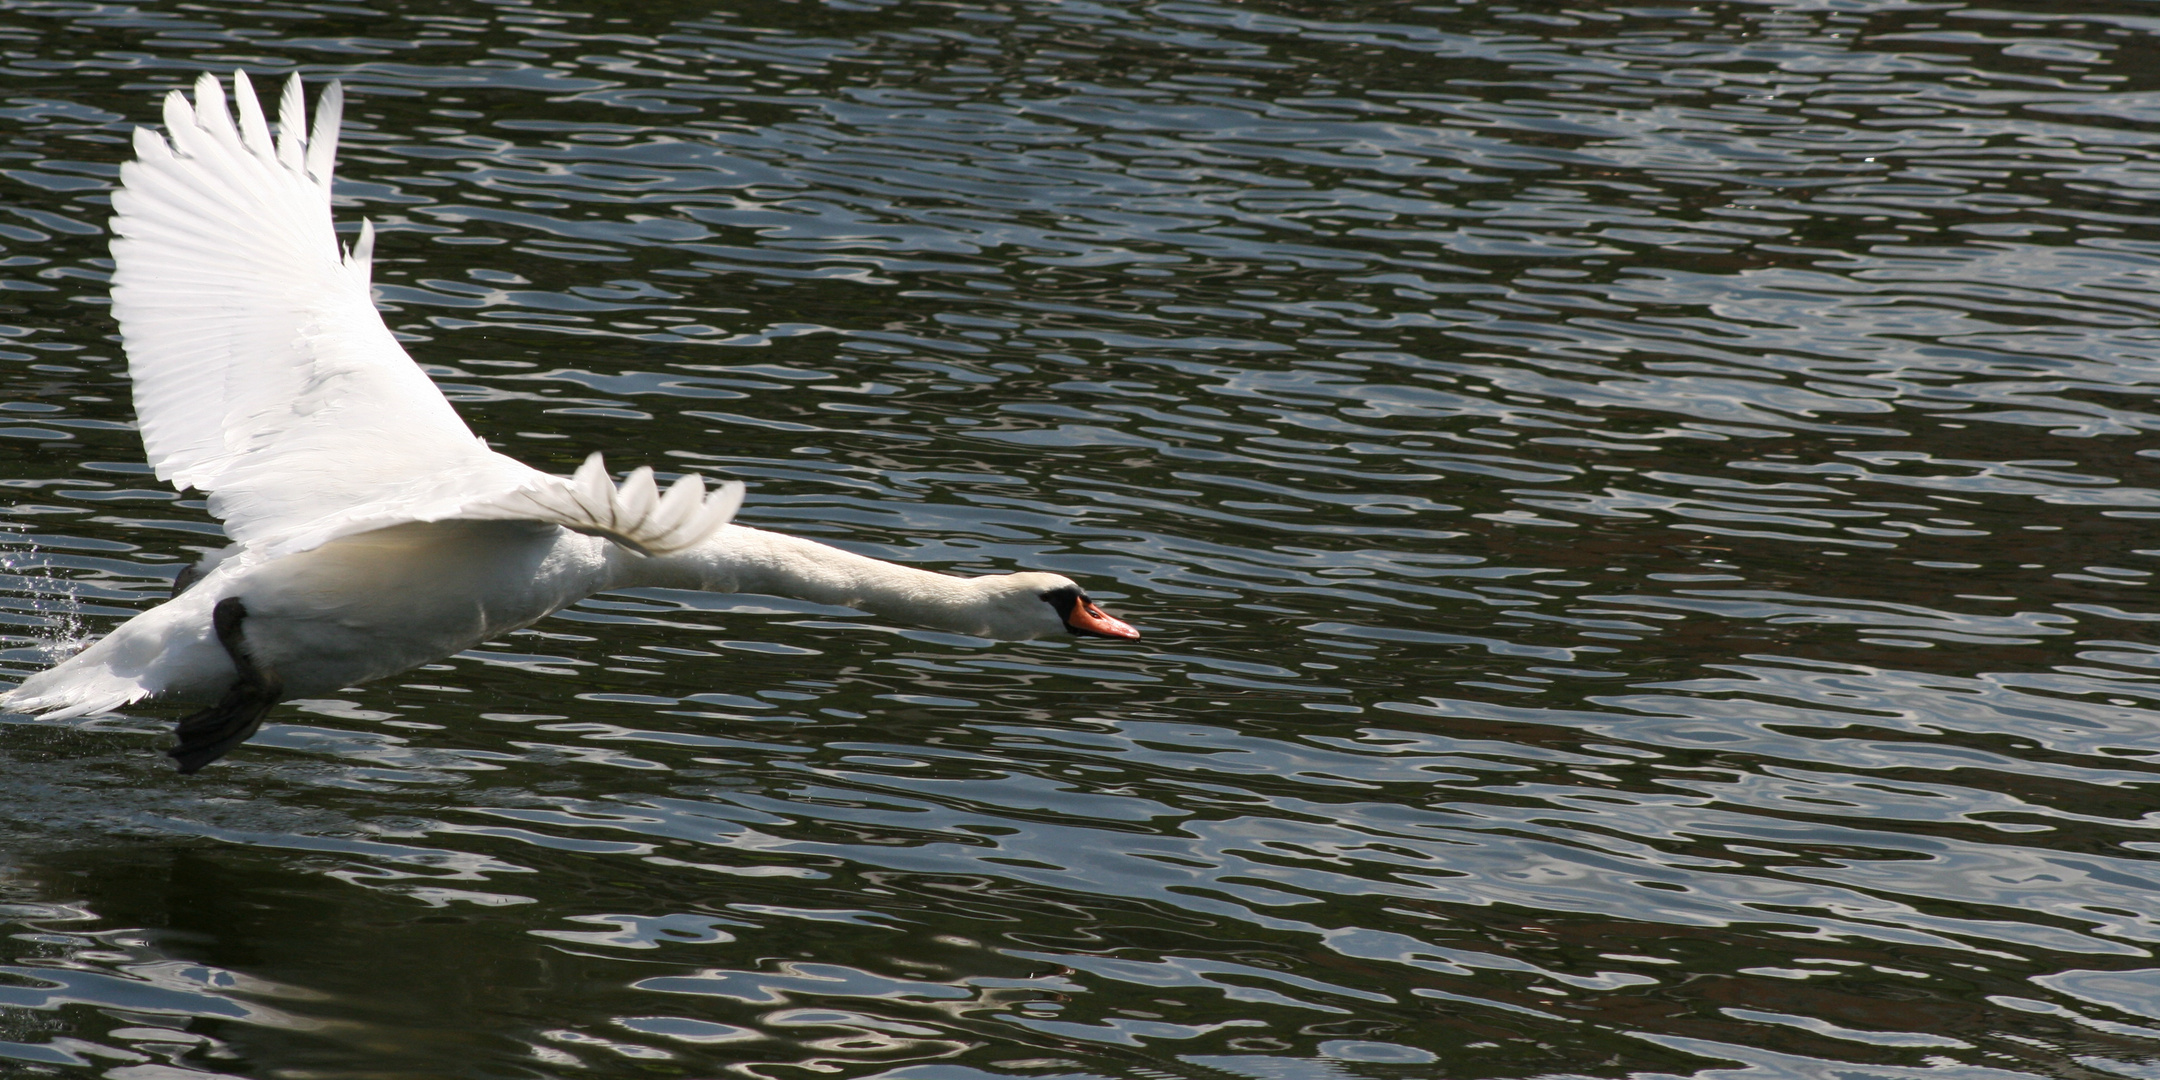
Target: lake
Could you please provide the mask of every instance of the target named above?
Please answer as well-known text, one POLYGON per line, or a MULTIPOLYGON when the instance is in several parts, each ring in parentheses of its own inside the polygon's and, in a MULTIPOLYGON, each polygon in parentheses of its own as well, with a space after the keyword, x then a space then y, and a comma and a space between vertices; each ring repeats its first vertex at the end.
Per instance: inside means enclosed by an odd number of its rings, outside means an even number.
POLYGON ((178 569, 225 541, 197 492, 174 493, 144 466, 107 290, 106 218, 131 129, 203 69, 346 85, 339 226, 374 220, 378 304, 475 431, 517 458, 566 474, 588 453, 751 485, 741 521, 940 571, 1068 573, 1144 638, 994 643, 779 598, 646 590, 606 594, 436 666, 280 709, 254 742, 191 779, 163 758, 176 708, 60 723, 0 719, 0 1073, 107 1077, 1334 1080, 1531 1077, 1892 1080, 2160 1079, 2160 603, 2160 126, 2160 8, 2137 2, 1762 0, 1628 6, 1287 0, 954 0, 127 2, 0 1, 0 604, 10 681, 162 599, 178 569))

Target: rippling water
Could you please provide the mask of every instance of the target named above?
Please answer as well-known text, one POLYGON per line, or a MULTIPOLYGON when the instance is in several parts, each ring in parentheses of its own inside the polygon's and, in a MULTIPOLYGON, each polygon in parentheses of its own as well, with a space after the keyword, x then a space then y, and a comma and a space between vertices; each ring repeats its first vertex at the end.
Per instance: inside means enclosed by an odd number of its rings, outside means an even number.
POLYGON ((778 599, 645 591, 609 595, 407 678, 285 707, 253 745, 192 780, 161 758, 170 715, 6 725, 0 745, 0 1070, 128 1077, 880 1076, 908 1080, 1618 1076, 1866 1079, 2160 1076, 2160 702, 2155 702, 2160 428, 2160 11, 2147 2, 1715 2, 1627 7, 1248 0, 150 3, 0 1, 0 484, 9 489, 0 611, 14 674, 160 600, 176 568, 222 538, 202 507, 147 474, 106 299, 105 218, 129 129, 202 68, 344 80, 352 99, 338 191, 343 226, 377 222, 379 302, 475 429, 520 458, 566 472, 588 451, 751 482, 744 520, 932 568, 1068 572, 1148 632, 1142 642, 985 643, 778 599))

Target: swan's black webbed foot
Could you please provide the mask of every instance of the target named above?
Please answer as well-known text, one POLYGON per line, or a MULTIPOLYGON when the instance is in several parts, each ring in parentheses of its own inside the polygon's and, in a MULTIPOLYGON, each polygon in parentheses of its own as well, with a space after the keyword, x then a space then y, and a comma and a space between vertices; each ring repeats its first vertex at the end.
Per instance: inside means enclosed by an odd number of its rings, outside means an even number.
POLYGON ((268 712, 282 697, 282 682, 260 669, 246 653, 241 626, 248 612, 237 597, 227 597, 214 605, 213 625, 217 638, 230 657, 238 675, 218 704, 181 719, 177 724, 178 745, 167 751, 183 774, 191 774, 230 751, 255 734, 268 712))

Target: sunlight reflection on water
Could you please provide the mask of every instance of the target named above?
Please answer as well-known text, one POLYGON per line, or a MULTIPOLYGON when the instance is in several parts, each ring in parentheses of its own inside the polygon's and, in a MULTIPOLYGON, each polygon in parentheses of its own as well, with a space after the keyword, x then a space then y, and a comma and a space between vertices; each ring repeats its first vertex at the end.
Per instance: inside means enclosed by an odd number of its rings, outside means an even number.
POLYGON ((0 483, 13 490, 0 600, 14 674, 162 599, 181 562, 224 541, 202 506, 147 474, 104 297, 109 186, 158 93, 206 68, 344 79, 353 98, 338 186, 341 225, 374 219, 385 317, 478 432, 517 457, 566 472, 589 452, 751 482, 744 520, 943 570, 1067 572, 1149 634, 1139 643, 988 643, 791 600, 643 590, 594 598, 536 627, 382 684, 286 705, 246 751, 192 780, 162 767, 163 714, 7 727, 0 1054, 13 1068, 244 1076, 837 1074, 931 1080, 1029 1076, 1958 1076, 2153 1075, 2159 838, 2142 790, 2160 776, 2151 582, 2159 244, 2151 243, 2153 20, 2133 6, 1720 4, 1627 8, 1258 2, 662 5, 94 5, 10 2, 0 236, 0 483))

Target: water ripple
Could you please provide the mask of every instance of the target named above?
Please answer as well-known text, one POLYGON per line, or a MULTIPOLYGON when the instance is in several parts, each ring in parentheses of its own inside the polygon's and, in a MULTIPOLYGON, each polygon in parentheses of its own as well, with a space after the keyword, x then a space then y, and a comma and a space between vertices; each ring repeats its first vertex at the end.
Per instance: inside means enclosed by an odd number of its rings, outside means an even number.
POLYGON ((223 542, 199 499, 162 490, 143 465, 107 304, 103 224, 130 128, 202 67, 347 82, 339 215, 378 225, 377 301, 476 431, 519 457, 567 472, 590 451, 750 482, 746 520, 933 569, 1069 572, 1148 632, 1139 644, 983 642, 790 600, 646 590, 603 596, 435 666, 281 709, 245 754, 184 784, 158 767, 163 714, 6 726, 0 1060, 43 1072, 580 1075, 1120 1076, 1383 1077, 1431 1073, 1996 1079, 2152 1073, 2158 837, 2143 795, 2160 775, 2153 575, 2156 284, 2153 17, 2125 7, 1713 3, 1682 7, 833 1, 696 11, 598 5, 169 5, 4 2, 0 249, 1 665, 18 677, 165 595, 180 564, 223 542))

